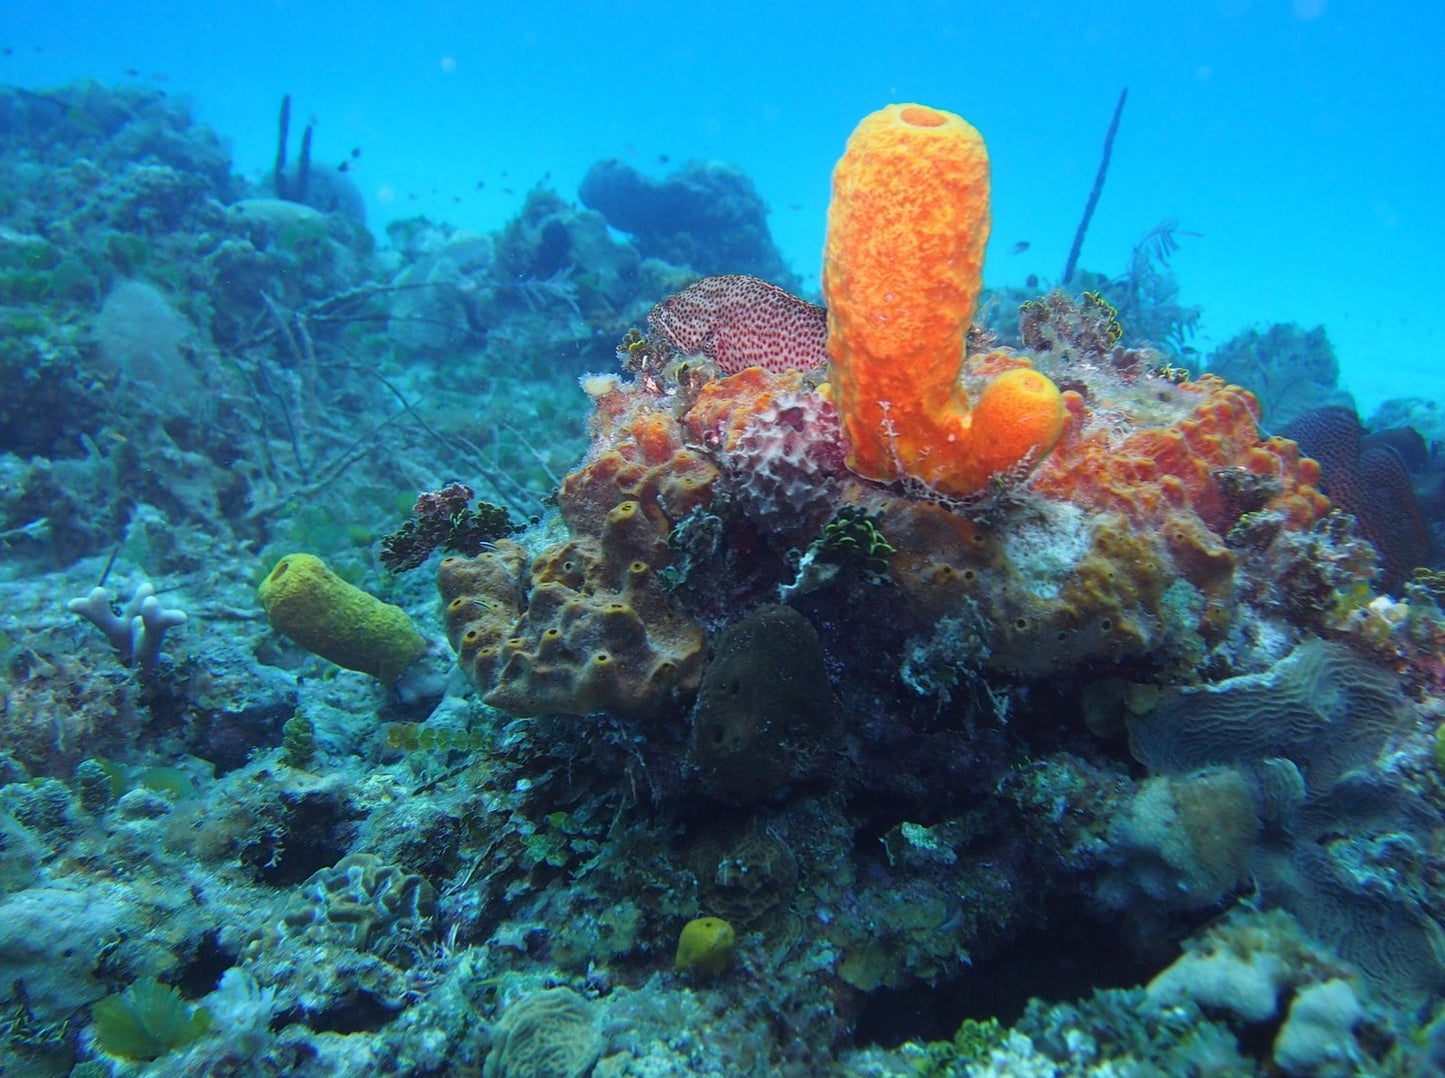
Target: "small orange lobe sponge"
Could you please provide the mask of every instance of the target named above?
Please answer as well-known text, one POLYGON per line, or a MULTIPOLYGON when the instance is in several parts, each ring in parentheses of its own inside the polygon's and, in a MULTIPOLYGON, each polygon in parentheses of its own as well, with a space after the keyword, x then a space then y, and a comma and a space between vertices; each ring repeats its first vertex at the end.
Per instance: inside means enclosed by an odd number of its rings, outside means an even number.
POLYGON ((882 481, 913 479, 944 495, 963 497, 985 490, 992 476, 1035 464, 1050 452, 1063 430, 1065 412, 1058 388, 1044 374, 1023 367, 993 377, 972 405, 961 381, 966 340, 981 289, 983 259, 990 228, 990 172, 987 151, 981 135, 958 115, 917 104, 891 105, 867 117, 856 127, 834 172, 822 282, 828 313, 827 345, 834 396, 849 449, 848 467, 861 476, 882 481))

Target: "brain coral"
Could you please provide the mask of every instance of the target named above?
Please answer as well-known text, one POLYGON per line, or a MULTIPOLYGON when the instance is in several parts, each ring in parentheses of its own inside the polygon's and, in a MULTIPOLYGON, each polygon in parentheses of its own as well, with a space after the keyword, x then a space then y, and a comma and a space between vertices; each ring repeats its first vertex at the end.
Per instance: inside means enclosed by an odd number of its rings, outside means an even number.
POLYGON ((369 854, 351 854, 330 868, 319 870, 304 883, 286 907, 280 927, 281 936, 291 936, 322 933, 338 935, 358 950, 386 951, 388 938, 401 930, 414 929, 431 917, 435 908, 435 891, 423 877, 408 873, 369 854))
POLYGON ((492 1028, 492 1045, 485 1060, 483 1078, 581 1078, 591 1070, 602 1050, 602 1037, 595 1007, 569 988, 553 987, 524 996, 508 1006, 500 1019, 492 1028))
MULTIPOLYGON (((1149 769, 1170 779, 1192 768, 1223 764, 1240 775, 1252 774, 1265 835, 1248 866, 1250 882, 1265 902, 1291 911, 1313 938, 1356 967, 1373 989, 1390 1001, 1412 1008, 1445 985, 1445 935, 1423 895, 1426 853, 1439 819, 1400 779, 1391 746, 1401 733, 1417 728, 1421 716, 1403 696, 1398 678, 1339 644, 1309 638, 1264 672, 1164 692, 1153 710, 1128 718, 1130 749, 1149 769)), ((1214 807, 1198 833, 1207 839, 1206 850, 1227 837, 1228 816, 1214 807)))
POLYGON ((1304 642, 1266 672, 1230 678, 1215 684, 1179 688, 1164 695, 1154 709, 1128 720, 1131 752, 1151 770, 1171 772, 1217 764, 1248 762, 1271 757, 1287 758, 1298 764, 1312 793, 1326 788, 1347 772, 1371 762, 1389 735, 1402 725, 1404 703, 1396 677, 1362 659, 1345 646, 1315 639, 1304 642))

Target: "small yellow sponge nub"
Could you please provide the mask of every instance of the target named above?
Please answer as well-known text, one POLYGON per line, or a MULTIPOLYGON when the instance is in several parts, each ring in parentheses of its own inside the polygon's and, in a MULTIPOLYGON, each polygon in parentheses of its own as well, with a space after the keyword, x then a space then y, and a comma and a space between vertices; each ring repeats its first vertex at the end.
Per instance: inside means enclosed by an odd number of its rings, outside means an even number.
POLYGON ((395 683, 404 668, 425 653, 429 645, 405 611, 345 582, 314 555, 295 553, 282 558, 258 587, 258 597, 272 627, 300 646, 344 668, 365 673, 388 685, 395 683))
POLYGON ((675 969, 679 972, 705 977, 713 977, 722 973, 731 965, 735 947, 735 931, 727 921, 714 917, 703 917, 689 921, 681 931, 675 958, 675 969))

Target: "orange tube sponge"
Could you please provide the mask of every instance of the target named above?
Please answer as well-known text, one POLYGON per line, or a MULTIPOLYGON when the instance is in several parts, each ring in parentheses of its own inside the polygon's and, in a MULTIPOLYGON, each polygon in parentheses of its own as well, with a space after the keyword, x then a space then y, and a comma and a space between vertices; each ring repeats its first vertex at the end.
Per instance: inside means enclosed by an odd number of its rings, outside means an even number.
POLYGON ((985 488, 991 476, 1043 459, 1061 435, 1065 414, 1059 391, 1047 377, 1031 369, 1010 370, 989 382, 972 408, 960 380, 967 336, 981 288, 983 256, 990 228, 988 156, 982 138, 973 127, 954 114, 915 104, 892 105, 865 118, 855 130, 834 172, 823 275, 833 392, 849 449, 848 466, 859 475, 878 480, 915 479, 944 495, 967 496, 985 488))

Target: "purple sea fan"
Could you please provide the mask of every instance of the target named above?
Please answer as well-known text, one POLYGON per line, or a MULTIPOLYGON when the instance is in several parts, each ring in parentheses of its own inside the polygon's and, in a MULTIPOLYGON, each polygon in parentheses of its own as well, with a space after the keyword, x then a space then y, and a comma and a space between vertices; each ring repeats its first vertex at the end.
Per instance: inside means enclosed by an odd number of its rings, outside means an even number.
POLYGON ((832 512, 838 499, 837 480, 846 474, 845 453, 837 412, 831 403, 813 392, 779 393, 772 404, 753 418, 726 459, 726 465, 737 506, 763 533, 794 542, 812 539, 832 512))

